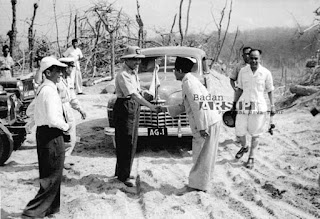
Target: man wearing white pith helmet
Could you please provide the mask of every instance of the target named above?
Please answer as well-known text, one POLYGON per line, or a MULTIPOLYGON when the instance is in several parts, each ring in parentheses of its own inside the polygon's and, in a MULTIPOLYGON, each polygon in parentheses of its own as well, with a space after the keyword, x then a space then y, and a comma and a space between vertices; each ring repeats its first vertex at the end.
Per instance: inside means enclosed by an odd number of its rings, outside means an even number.
POLYGON ((130 173, 137 146, 138 130, 139 121, 140 105, 148 106, 152 111, 156 111, 156 107, 145 99, 143 98, 138 76, 138 71, 141 60, 145 56, 141 54, 140 48, 136 46, 130 46, 125 49, 124 55, 120 58, 125 61, 120 71, 117 74, 115 80, 115 88, 117 99, 115 103, 113 113, 114 113, 113 118, 115 126, 115 133, 116 151, 117 161, 116 165, 115 176, 128 187, 132 187, 133 184, 130 180, 130 173))
POLYGON ((60 191, 65 155, 65 149, 64 145, 63 132, 69 130, 71 126, 64 119, 61 100, 56 85, 61 79, 63 68, 68 67, 53 57, 46 57, 41 60, 40 67, 40 72, 45 75, 45 80, 38 89, 35 101, 34 114, 35 125, 37 126, 36 135, 37 149, 40 180, 39 179, 40 188, 35 198, 28 203, 22 214, 22 218, 41 218, 59 212, 60 208, 60 191))
MULTIPOLYGON (((80 104, 78 99, 77 99, 72 81, 70 77, 72 70, 74 67, 74 60, 72 57, 60 58, 59 61, 69 66, 64 70, 63 75, 60 81, 57 85, 59 93, 62 103, 64 114, 67 122, 73 125, 68 132, 65 132, 65 136, 70 136, 67 142, 65 138, 66 144, 66 157, 70 156, 75 146, 76 142, 76 122, 74 117, 73 110, 77 110, 81 114, 81 118, 84 119, 86 118, 86 114, 80 104)), ((65 165, 65 169, 70 169, 73 164, 74 163, 68 162, 65 165)))

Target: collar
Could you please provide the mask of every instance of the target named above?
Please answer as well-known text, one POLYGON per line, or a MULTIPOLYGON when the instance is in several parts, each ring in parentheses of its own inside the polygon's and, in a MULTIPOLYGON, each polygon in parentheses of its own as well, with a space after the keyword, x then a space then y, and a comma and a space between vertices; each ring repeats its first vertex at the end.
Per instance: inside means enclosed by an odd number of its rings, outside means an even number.
POLYGON ((48 86, 53 87, 51 88, 57 89, 57 87, 55 83, 48 79, 45 79, 43 83, 43 86, 47 85, 48 86))
POLYGON ((125 63, 123 66, 124 70, 131 74, 137 74, 138 72, 134 70, 133 70, 125 63))
POLYGON ((183 83, 189 79, 191 77, 192 77, 191 73, 186 73, 182 80, 182 84, 183 83))

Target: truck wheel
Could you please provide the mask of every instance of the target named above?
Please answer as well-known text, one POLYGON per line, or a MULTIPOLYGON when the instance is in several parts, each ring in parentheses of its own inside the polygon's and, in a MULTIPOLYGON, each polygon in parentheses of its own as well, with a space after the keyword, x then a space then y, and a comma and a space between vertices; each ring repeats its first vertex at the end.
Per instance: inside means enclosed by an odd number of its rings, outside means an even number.
POLYGON ((10 157, 13 150, 13 143, 9 141, 8 136, 4 133, 2 129, 0 129, 0 166, 2 166, 8 159, 10 157))

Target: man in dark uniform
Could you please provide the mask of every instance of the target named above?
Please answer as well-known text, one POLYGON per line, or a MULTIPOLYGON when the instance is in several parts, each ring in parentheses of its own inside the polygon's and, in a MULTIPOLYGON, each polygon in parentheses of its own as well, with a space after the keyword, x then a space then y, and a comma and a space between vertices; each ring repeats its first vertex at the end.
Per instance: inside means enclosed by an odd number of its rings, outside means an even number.
POLYGON ((65 156, 65 149, 63 137, 63 131, 67 131, 71 128, 70 124, 66 123, 63 113, 62 104, 56 85, 59 82, 62 75, 62 69, 68 66, 51 57, 46 57, 41 60, 39 72, 43 72, 46 78, 37 91, 37 95, 35 100, 34 119, 37 127, 36 134, 37 150, 39 167, 40 183, 40 188, 35 198, 28 203, 22 214, 22 218, 41 218, 59 212, 60 208, 60 189, 65 156))
POLYGON ((139 59, 146 57, 140 53, 140 48, 136 46, 129 46, 125 51, 123 56, 120 58, 124 60, 124 63, 121 69, 117 74, 115 79, 115 83, 117 99, 114 106, 115 139, 116 145, 117 164, 116 165, 115 176, 128 187, 132 187, 134 185, 130 180, 130 173, 137 146, 140 104, 149 107, 152 111, 156 111, 156 107, 145 99, 141 94, 142 92, 140 86, 138 75, 138 70, 141 60, 139 59))

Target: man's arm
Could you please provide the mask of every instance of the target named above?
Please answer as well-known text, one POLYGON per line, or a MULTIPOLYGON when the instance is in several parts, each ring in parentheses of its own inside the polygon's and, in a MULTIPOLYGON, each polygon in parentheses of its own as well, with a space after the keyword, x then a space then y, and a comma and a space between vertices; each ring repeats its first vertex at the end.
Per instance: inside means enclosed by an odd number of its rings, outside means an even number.
POLYGON ((132 98, 140 104, 148 107, 153 111, 156 111, 156 106, 152 104, 143 98, 140 94, 136 93, 132 93, 131 96, 132 98))
POLYGON ((271 92, 268 92, 268 95, 270 103, 270 114, 271 116, 275 115, 275 111, 276 113, 275 108, 273 96, 273 91, 269 91, 271 92))
POLYGON ((235 90, 236 92, 235 80, 234 80, 230 78, 230 85, 232 86, 233 90, 235 90))

